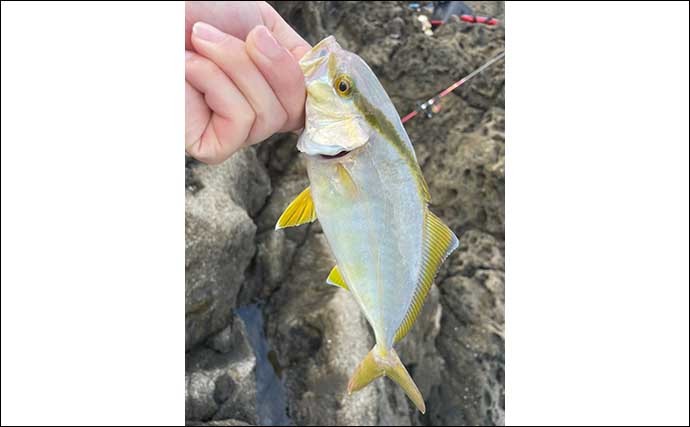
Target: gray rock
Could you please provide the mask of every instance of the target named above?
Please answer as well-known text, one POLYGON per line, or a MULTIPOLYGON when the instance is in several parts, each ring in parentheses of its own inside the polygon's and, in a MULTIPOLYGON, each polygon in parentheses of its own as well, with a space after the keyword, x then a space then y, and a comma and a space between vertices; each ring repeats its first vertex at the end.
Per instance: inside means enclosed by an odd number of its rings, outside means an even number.
POLYGON ((256 361, 244 324, 238 317, 234 316, 231 323, 219 333, 210 337, 204 346, 199 346, 186 355, 186 391, 185 416, 188 421, 195 421, 224 420, 233 419, 256 424, 256 384, 255 373, 256 361))
POLYGON ((221 170, 225 173, 215 174, 216 178, 221 182, 226 183, 231 197, 235 202, 246 210, 251 217, 254 217, 264 205, 267 197, 271 192, 271 186, 270 179, 267 172, 257 157, 254 147, 250 147, 240 151, 227 160, 221 170))
MULTIPOLYGON (((243 305, 250 304, 255 301, 267 299, 281 285, 291 266, 295 255, 295 249, 305 241, 309 227, 320 229, 318 223, 307 226, 293 227, 275 231, 275 225, 279 217, 290 202, 309 185, 303 163, 298 157, 294 155, 292 164, 285 165, 285 175, 273 178, 273 192, 262 209, 260 215, 255 218, 257 226, 257 253, 251 283, 247 282, 242 290, 239 303, 243 305)), ((291 150, 295 150, 293 142, 291 150)))
POLYGON ((254 226, 244 211, 238 208, 228 200, 222 201, 219 195, 217 204, 210 206, 206 213, 186 213, 186 297, 185 301, 186 327, 186 346, 187 350, 227 324, 231 310, 235 305, 235 299, 243 278, 243 273, 254 253, 254 226), (213 215, 213 209, 217 207, 222 212, 223 220, 218 222, 209 219, 207 215, 213 215))
POLYGON ((432 210, 445 220, 448 225, 455 230, 480 229, 501 237, 504 229, 505 158, 503 109, 491 108, 484 113, 474 129, 463 129, 460 123, 449 130, 447 142, 439 144, 426 144, 419 149, 420 157, 424 161, 423 172, 428 179, 433 205, 432 210))
POLYGON ((186 422, 185 426, 253 426, 245 422, 233 419, 229 419, 227 420, 214 421, 204 422, 190 421, 186 422))
MULTIPOLYGON (((257 220, 258 229, 260 233, 265 231, 274 230, 277 221, 280 216, 289 203, 302 191, 309 185, 305 164, 300 157, 295 155, 291 159, 290 163, 284 166, 285 170, 281 173, 270 170, 273 174, 272 179, 273 190, 257 220)), ((294 227, 283 230, 283 232, 298 235, 298 239, 305 237, 304 229, 300 227, 294 227)), ((291 146, 291 150, 296 151, 296 136, 286 138, 284 146, 291 146)))
POLYGON ((276 290, 288 273, 298 242, 286 236, 286 231, 277 232, 273 230, 269 230, 257 237, 257 267, 261 276, 264 287, 255 291, 261 291, 259 298, 264 299, 276 290))
MULTIPOLYGON (((244 273, 255 252, 254 236, 256 228, 244 209, 237 205, 232 196, 239 200, 238 193, 229 177, 242 175, 237 163, 228 162, 216 167, 199 164, 189 167, 185 207, 185 282, 186 346, 188 350, 211 334, 226 326, 238 292, 244 278, 244 273)), ((247 207, 256 203, 248 199, 242 200, 247 207)), ((257 160, 256 167, 261 167, 257 160)))
POLYGON ((233 419, 229 419, 227 420, 213 421, 205 422, 189 421, 184 424, 187 426, 253 426, 245 422, 233 419))
POLYGON ((264 165, 258 160, 255 147, 249 147, 239 151, 220 165, 210 166, 199 164, 192 166, 193 176, 202 183, 204 188, 211 188, 230 196, 231 200, 246 211, 251 217, 255 216, 262 207, 271 191, 270 179, 264 165))
POLYGON ((501 245, 493 236, 477 231, 471 231, 463 234, 461 247, 450 259, 449 273, 442 281, 440 287, 442 303, 444 307, 439 335, 436 344, 445 361, 443 379, 434 390, 430 406, 430 420, 433 425, 501 425, 505 423, 504 348, 504 262, 501 245))

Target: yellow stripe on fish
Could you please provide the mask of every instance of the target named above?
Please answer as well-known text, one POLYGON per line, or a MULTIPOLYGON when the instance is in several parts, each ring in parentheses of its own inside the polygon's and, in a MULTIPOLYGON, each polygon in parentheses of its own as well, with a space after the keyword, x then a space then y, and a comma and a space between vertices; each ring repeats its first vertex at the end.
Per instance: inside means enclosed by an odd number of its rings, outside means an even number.
POLYGON ((428 188, 428 186, 422 174, 421 169, 415 158, 413 157, 412 152, 408 150, 399 134, 391 122, 385 116, 381 111, 368 102, 364 96, 359 93, 355 90, 353 97, 354 102, 358 110, 362 112, 366 121, 383 135, 387 141, 391 143, 400 153, 404 158, 408 166, 417 180, 420 192, 427 203, 431 201, 431 197, 428 188))

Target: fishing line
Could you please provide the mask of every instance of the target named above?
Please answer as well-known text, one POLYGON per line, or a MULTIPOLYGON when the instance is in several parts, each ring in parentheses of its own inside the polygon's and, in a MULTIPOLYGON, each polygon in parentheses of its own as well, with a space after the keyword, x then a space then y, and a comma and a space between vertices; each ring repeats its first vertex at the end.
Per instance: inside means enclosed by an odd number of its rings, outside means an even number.
POLYGON ((407 122, 421 112, 425 113, 429 117, 431 116, 430 107, 439 102, 441 98, 447 95, 466 82, 492 65, 496 62, 504 57, 504 51, 503 51, 461 79, 457 81, 434 97, 419 105, 418 108, 406 115, 401 119, 402 123, 407 122))

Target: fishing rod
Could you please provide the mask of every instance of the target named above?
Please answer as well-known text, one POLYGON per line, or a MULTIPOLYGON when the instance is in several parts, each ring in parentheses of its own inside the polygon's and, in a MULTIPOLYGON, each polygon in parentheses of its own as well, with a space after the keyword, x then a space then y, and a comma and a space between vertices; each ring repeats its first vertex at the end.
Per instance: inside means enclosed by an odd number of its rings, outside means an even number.
POLYGON ((441 92, 423 103, 419 104, 417 108, 405 116, 400 120, 404 123, 415 117, 419 112, 424 113, 427 117, 431 117, 432 113, 438 111, 434 111, 434 107, 439 103, 442 98, 452 92, 460 86, 486 69, 505 56, 503 51, 461 79, 457 81, 441 92))
POLYGON ((475 15, 471 8, 462 1, 435 1, 433 2, 409 2, 408 8, 422 15, 427 16, 430 24, 436 28, 446 23, 453 17, 458 20, 466 23, 477 24, 482 24, 490 26, 494 26, 498 25, 500 21, 493 17, 475 15))
MULTIPOLYGON (((498 20, 492 17, 476 16, 467 14, 463 14, 457 17, 462 21, 468 23, 475 23, 484 24, 490 26, 496 26, 499 22, 498 20)), ((430 20, 431 26, 441 26, 446 22, 443 20, 430 20)), ((456 14, 452 16, 457 16, 456 14)))

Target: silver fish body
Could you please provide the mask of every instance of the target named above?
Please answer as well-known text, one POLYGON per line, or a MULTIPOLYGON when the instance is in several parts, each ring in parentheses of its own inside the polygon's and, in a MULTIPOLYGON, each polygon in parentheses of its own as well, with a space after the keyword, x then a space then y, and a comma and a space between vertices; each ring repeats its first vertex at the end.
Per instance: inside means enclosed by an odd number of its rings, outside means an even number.
POLYGON ((408 309, 418 281, 420 268, 424 211, 424 203, 412 175, 406 172, 406 165, 394 147, 374 135, 368 144, 342 158, 330 159, 307 156, 307 168, 317 215, 341 273, 372 327, 378 343, 386 348, 392 348, 394 337, 408 309), (344 173, 348 174, 351 181, 341 179, 344 173))
POLYGON ((388 376, 401 386, 420 411, 426 411, 423 397, 393 348, 396 342, 405 336, 414 323, 440 264, 458 245, 457 236, 428 209, 430 197, 410 140, 390 99, 373 72, 360 57, 341 48, 333 37, 328 37, 315 46, 300 62, 307 87, 306 126, 296 146, 305 156, 310 185, 287 208, 278 220, 277 229, 319 220, 337 263, 327 281, 348 290, 357 301, 375 334, 376 345, 356 369, 348 385, 348 393, 359 390, 380 376, 388 376))

